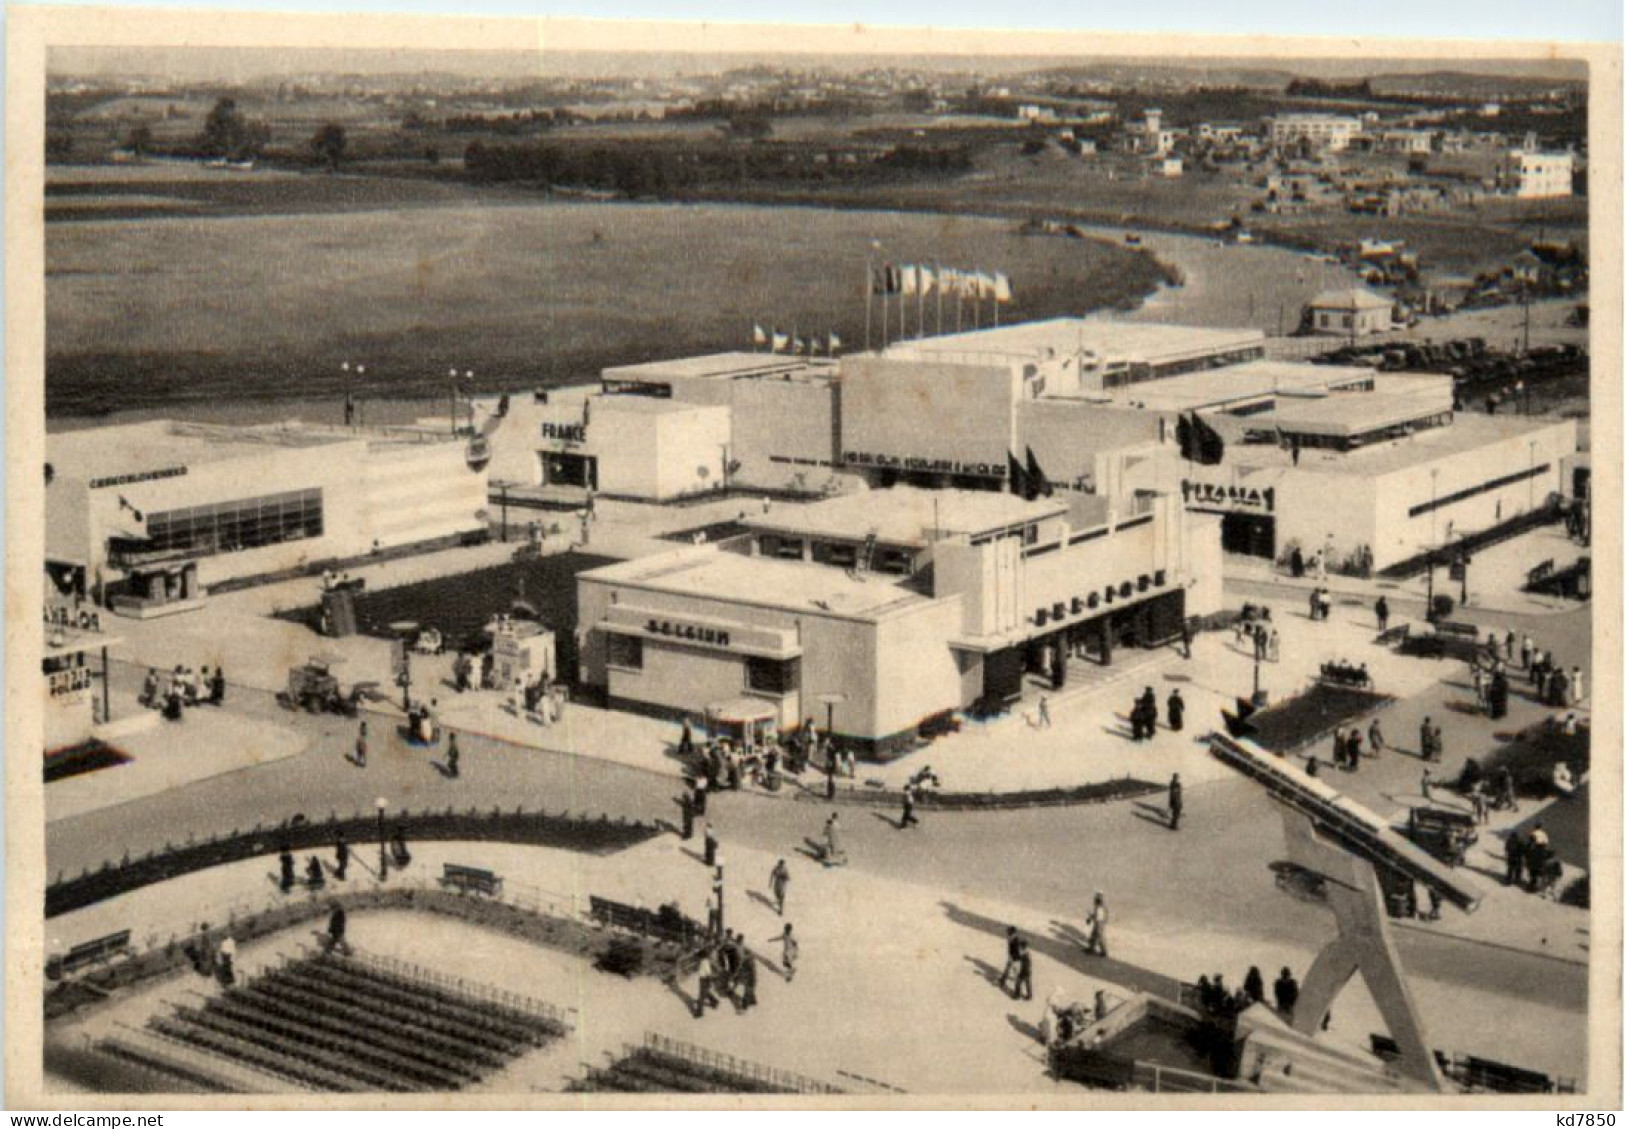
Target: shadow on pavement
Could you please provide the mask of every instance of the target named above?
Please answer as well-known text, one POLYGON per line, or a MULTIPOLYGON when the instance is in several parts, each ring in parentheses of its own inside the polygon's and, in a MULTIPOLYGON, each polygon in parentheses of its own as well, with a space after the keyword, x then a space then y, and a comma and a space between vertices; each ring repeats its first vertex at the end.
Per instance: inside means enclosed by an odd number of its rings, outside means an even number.
MULTIPOLYGON (((1177 979, 1109 957, 1090 956, 1083 948, 1083 935, 1072 925, 1052 920, 1053 933, 1049 936, 1027 935, 1033 952, 1090 977, 1105 980, 1132 991, 1151 993, 1176 1002, 1180 999, 1180 983, 1177 979)), ((951 923, 985 935, 989 941, 990 951, 1003 952, 1007 923, 981 915, 950 902, 939 902, 951 923)))

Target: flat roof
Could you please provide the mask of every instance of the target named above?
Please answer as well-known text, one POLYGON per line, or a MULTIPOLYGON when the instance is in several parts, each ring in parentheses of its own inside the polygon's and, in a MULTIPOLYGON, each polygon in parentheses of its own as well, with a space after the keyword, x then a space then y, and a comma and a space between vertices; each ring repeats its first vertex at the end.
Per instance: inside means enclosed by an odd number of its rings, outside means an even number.
POLYGON ((1276 394, 1284 398, 1325 392, 1336 387, 1371 381, 1376 374, 1372 369, 1359 366, 1314 365, 1302 362, 1260 360, 1123 386, 1106 394, 1112 404, 1122 407, 1136 407, 1151 411, 1178 412, 1222 407, 1276 394))
POLYGON ((263 455, 268 449, 299 450, 367 439, 365 432, 330 430, 290 421, 282 424, 245 427, 172 420, 157 420, 47 434, 47 458, 60 473, 87 478, 107 477, 186 465, 197 465, 263 455))
POLYGON ((777 507, 770 513, 745 519, 749 529, 786 535, 855 539, 874 534, 881 544, 924 546, 941 537, 958 534, 975 536, 1066 514, 1070 503, 1058 498, 1029 501, 1012 494, 987 491, 935 490, 899 486, 845 495, 802 505, 777 507))
MULTIPOLYGON (((1458 413, 1450 425, 1425 429, 1400 438, 1381 442, 1348 451, 1309 448, 1301 449, 1298 470, 1357 475, 1362 478, 1376 477, 1425 465, 1495 443, 1565 426, 1574 427, 1573 420, 1523 419, 1499 415, 1493 417, 1475 413, 1458 413)), ((1273 444, 1238 444, 1227 447, 1226 462, 1233 458, 1237 465, 1252 468, 1293 467, 1290 451, 1273 444)))
POLYGON ((602 583, 619 584, 726 602, 758 604, 795 611, 823 611, 841 615, 866 616, 928 599, 907 585, 909 577, 875 573, 850 573, 844 569, 816 563, 747 556, 712 545, 677 549, 672 552, 618 563, 580 574, 584 578, 602 583))
POLYGON ((1273 412, 1255 417, 1291 432, 1340 436, 1355 436, 1428 418, 1453 409, 1449 390, 1432 394, 1422 390, 1379 389, 1373 391, 1345 393, 1279 404, 1273 412))
POLYGON ((1370 310, 1391 308, 1394 302, 1368 290, 1352 288, 1325 292, 1316 296, 1309 304, 1312 309, 1343 309, 1370 310))
POLYGON ((602 380, 644 383, 664 383, 676 380, 701 379, 732 380, 758 378, 781 379, 831 379, 835 375, 836 362, 830 359, 787 356, 778 354, 735 351, 661 360, 607 368, 601 371, 602 380))
POLYGON ((926 338, 889 346, 884 355, 904 357, 927 357, 947 355, 1001 357, 1007 360, 1041 360, 1084 353, 1109 361, 1118 360, 1159 363, 1262 345, 1266 336, 1262 330, 1242 328, 1215 328, 1114 320, 1102 317, 1056 318, 926 338))

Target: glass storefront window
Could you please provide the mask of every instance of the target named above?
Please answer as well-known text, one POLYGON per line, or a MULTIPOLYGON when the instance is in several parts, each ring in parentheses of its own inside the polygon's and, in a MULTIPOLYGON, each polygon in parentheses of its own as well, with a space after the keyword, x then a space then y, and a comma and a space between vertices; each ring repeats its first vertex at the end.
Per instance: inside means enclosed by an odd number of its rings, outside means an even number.
POLYGON ((296 540, 320 537, 325 532, 322 490, 310 489, 221 503, 150 513, 147 524, 148 537, 142 551, 187 555, 203 555, 239 551, 296 540))

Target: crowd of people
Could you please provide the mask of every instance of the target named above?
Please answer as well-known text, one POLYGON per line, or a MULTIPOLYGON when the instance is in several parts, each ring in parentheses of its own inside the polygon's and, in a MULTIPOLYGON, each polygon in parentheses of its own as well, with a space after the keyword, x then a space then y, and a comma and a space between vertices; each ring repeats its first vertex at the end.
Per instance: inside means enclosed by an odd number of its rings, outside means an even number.
MULTIPOLYGON (((1146 686, 1143 691, 1135 700, 1128 713, 1132 740, 1137 742, 1154 739, 1161 716, 1156 696, 1152 687, 1146 686)), ((1171 732, 1181 732, 1184 727, 1185 703, 1177 687, 1169 693, 1166 704, 1166 725, 1171 732)))
POLYGON ((182 721, 186 709, 205 704, 220 706, 225 702, 226 682, 222 667, 216 666, 212 671, 206 664, 199 672, 183 665, 178 665, 165 676, 155 668, 148 668, 138 700, 144 708, 160 710, 165 718, 172 721, 182 721))

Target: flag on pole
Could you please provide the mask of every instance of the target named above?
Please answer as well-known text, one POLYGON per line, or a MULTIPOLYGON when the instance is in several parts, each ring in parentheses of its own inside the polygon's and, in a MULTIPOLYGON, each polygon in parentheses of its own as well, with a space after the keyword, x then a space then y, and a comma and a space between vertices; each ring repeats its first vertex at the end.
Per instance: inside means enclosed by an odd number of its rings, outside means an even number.
POLYGON ((1053 496, 1053 487, 1042 470, 1031 447, 1026 447, 1026 468, 1030 498, 1053 496))
POLYGON ((995 288, 993 277, 985 272, 979 272, 976 277, 977 298, 988 298, 994 296, 995 288))
POLYGON ((1001 304, 1009 304, 1012 300, 1012 292, 1009 277, 1003 272, 997 272, 994 276, 994 299, 1001 304))
POLYGON ((873 293, 881 295, 887 295, 900 293, 902 288, 902 273, 898 266, 889 262, 876 268, 873 277, 873 293))
POLYGON ((918 269, 919 275, 919 292, 921 296, 930 295, 939 283, 930 267, 921 265, 918 269))
POLYGON ((834 356, 841 347, 841 340, 838 334, 830 332, 827 339, 827 351, 829 356, 834 356))
POLYGON ((1012 452, 1007 451, 1010 493, 1025 499, 1030 498, 1030 486, 1025 469, 1021 463, 1012 452))
POLYGON ((779 353, 786 351, 789 346, 789 337, 786 335, 774 330, 772 334, 772 352, 779 353))
POLYGON ((760 324, 755 324, 753 328, 753 344, 758 347, 768 345, 768 334, 760 324))
POLYGON ((913 296, 919 292, 919 268, 913 264, 902 266, 901 291, 905 296, 913 296))
POLYGON ((801 355, 807 352, 807 344, 799 335, 793 338, 792 353, 796 355, 801 355))

